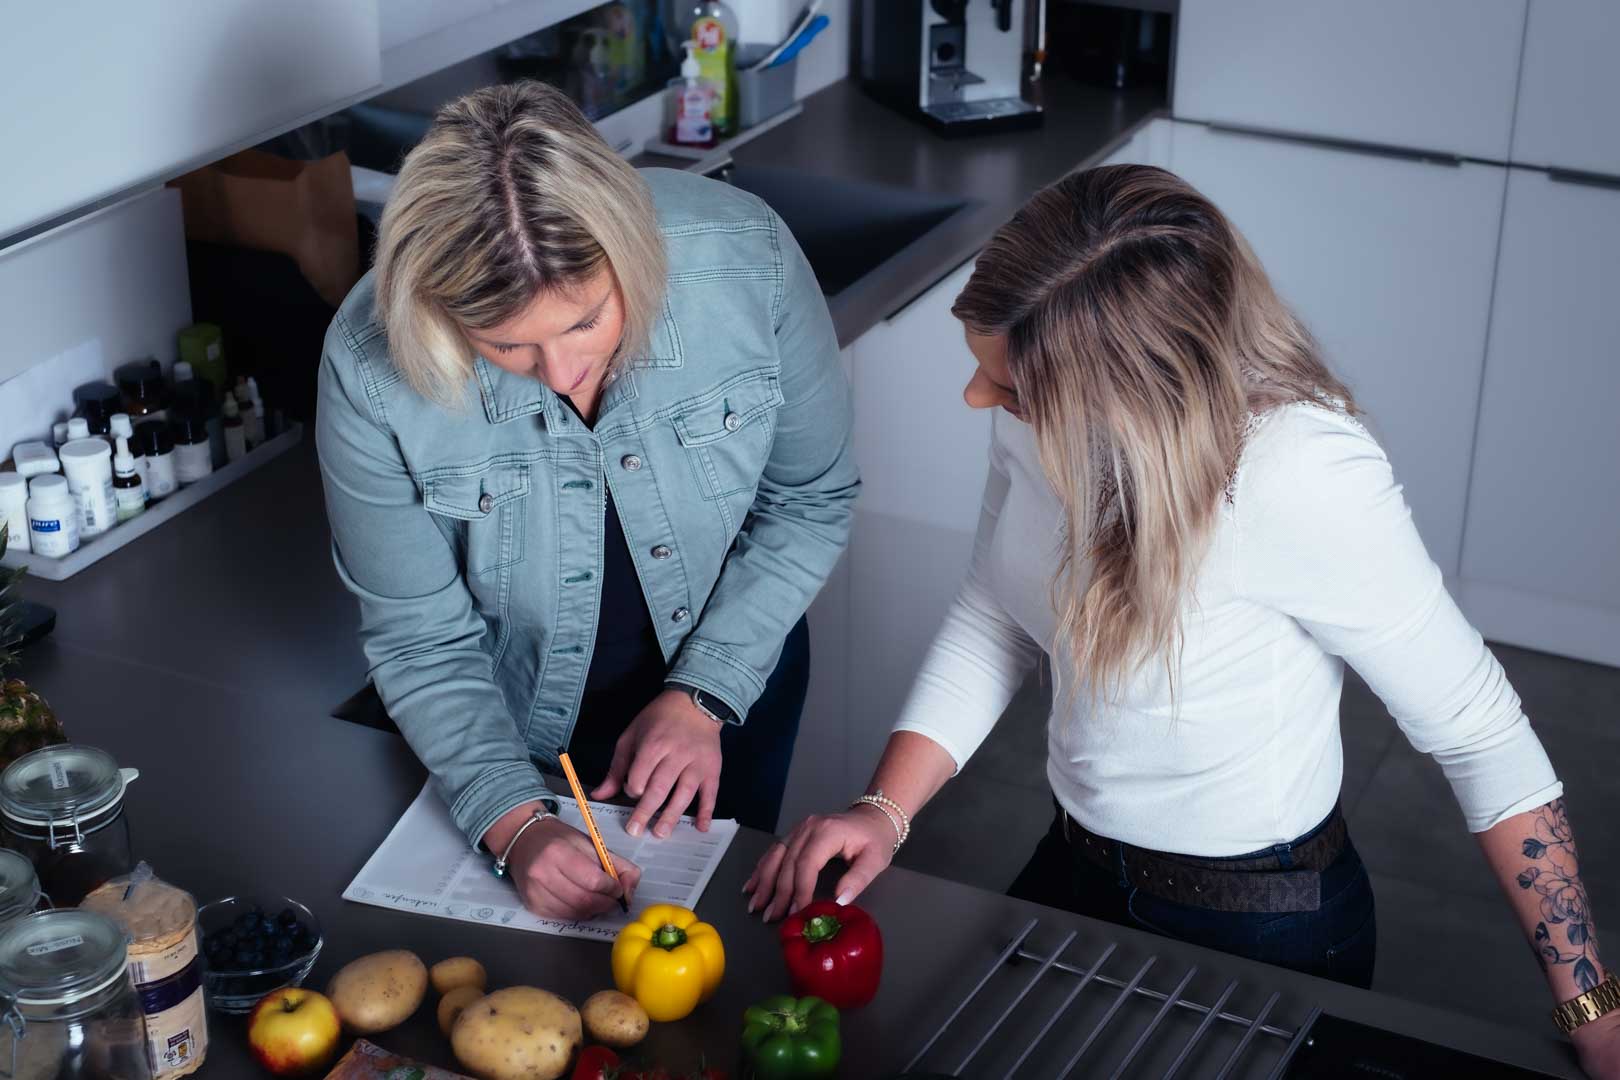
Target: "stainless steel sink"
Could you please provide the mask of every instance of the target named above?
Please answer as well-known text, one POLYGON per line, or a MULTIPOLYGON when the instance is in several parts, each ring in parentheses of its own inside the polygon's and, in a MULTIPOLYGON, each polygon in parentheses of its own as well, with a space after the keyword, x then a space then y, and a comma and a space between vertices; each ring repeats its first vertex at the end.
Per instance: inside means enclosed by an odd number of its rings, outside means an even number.
POLYGON ((824 294, 832 297, 973 203, 894 186, 811 175, 798 170, 758 165, 729 164, 711 174, 761 198, 781 216, 808 258, 824 294))

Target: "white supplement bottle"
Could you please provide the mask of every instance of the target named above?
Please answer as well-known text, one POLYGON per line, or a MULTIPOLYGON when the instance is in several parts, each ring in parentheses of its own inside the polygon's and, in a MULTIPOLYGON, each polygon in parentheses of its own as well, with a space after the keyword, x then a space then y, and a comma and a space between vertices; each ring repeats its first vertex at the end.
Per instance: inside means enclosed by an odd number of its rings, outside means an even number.
POLYGON ((17 472, 2 472, 0 476, 0 521, 7 529, 7 550, 25 552, 30 551, 30 543, 27 510, 27 478, 17 472))
POLYGON ((36 554, 57 558, 70 554, 79 547, 79 511, 64 476, 52 472, 34 477, 29 483, 30 497, 27 505, 31 550, 36 554))
POLYGON ((86 539, 102 534, 116 525, 116 501, 111 461, 112 449, 105 440, 98 437, 70 441, 60 450, 60 458, 69 488, 80 506, 80 536, 86 539))

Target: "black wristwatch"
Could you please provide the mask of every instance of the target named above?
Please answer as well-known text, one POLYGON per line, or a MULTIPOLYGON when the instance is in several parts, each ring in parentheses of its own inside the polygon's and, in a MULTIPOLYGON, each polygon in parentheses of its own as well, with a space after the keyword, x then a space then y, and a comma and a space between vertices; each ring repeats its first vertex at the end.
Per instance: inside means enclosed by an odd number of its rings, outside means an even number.
POLYGON ((689 695, 697 708, 718 724, 728 724, 737 722, 737 712, 716 696, 699 688, 677 682, 670 682, 667 687, 689 695))

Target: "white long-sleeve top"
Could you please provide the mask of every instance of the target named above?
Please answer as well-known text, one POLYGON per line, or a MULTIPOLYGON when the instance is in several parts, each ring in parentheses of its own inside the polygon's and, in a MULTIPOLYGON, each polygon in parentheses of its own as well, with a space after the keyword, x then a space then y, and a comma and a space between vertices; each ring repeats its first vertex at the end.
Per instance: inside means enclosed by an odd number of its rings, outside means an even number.
MULTIPOLYGON (((1182 612, 1183 642, 1174 708, 1164 664, 1150 661, 1111 702, 1093 705, 1084 687, 1065 707, 1066 656, 1053 654, 1054 708, 1048 724, 1048 778, 1059 803, 1087 829, 1137 846, 1200 856, 1238 855, 1298 837, 1326 816, 1339 796, 1343 761, 1338 721, 1344 662, 1350 663, 1380 696, 1413 746, 1438 760, 1473 832, 1556 798, 1563 790, 1500 665, 1454 603, 1418 535, 1384 452, 1361 425, 1328 408, 1299 403, 1253 421, 1232 486, 1182 612)), ((1054 650, 1056 623, 1050 588, 1061 530, 1060 507, 1041 469, 1032 430, 997 409, 988 478, 971 565, 909 695, 896 729, 918 732, 943 746, 960 767, 982 742, 1043 650, 1054 650)))

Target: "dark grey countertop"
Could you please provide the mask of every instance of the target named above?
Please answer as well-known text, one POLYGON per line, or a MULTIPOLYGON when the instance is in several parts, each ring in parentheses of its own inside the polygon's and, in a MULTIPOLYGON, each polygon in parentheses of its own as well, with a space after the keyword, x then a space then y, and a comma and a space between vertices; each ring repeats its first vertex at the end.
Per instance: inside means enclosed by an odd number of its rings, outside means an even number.
MULTIPOLYGON (((310 904, 323 923, 328 943, 310 983, 318 987, 346 960, 380 948, 413 947, 428 961, 469 953, 488 965, 493 985, 535 984, 579 1000, 610 983, 607 946, 351 905, 339 895, 418 791, 424 772, 399 737, 331 719, 332 708, 363 684, 366 670, 355 639, 357 612, 332 570, 313 445, 307 442, 235 486, 65 582, 24 581, 21 593, 59 609, 57 633, 25 653, 20 672, 52 703, 76 740, 104 747, 143 775, 130 789, 129 809, 137 850, 163 876, 207 899, 236 892, 289 894, 310 904)), ((1272 1023, 1292 1028, 1314 1003, 1335 1014, 1562 1076, 1577 1076, 1567 1045, 1421 1005, 1324 982, 898 869, 884 875, 863 901, 884 928, 887 958, 884 988, 874 1005, 845 1017, 846 1078, 886 1076, 942 1021, 1014 932, 1034 915, 1043 925, 1032 946, 1047 949, 1071 929, 1078 934, 1067 955, 1088 960, 1117 943, 1103 973, 1127 979, 1150 954, 1160 959, 1143 984, 1167 992, 1190 964, 1201 969, 1186 991, 1191 1000, 1212 1000, 1230 978, 1242 979, 1227 1010, 1250 1017, 1277 991, 1272 1023)), ((739 158, 934 190, 971 191, 986 202, 974 215, 835 299, 833 307, 846 343, 972 255, 999 222, 1036 187, 1106 150, 1153 110, 1154 102, 1074 89, 1076 100, 1096 115, 1054 114, 1044 131, 949 144, 840 84, 813 99, 803 117, 738 152, 739 158)), ((727 943, 728 974, 718 996, 685 1022, 657 1026, 645 1047, 672 1067, 695 1068, 700 1054, 730 1068, 744 1004, 785 989, 774 929, 746 916, 738 889, 770 837, 744 830, 699 905, 727 943)), ((1057 998, 1037 990, 969 1075, 1000 1075, 1057 998)), ((206 1077, 253 1076, 241 1022, 215 1017, 206 1077)), ((376 1040, 389 1048, 449 1066, 448 1049, 427 1006, 403 1027, 376 1040)), ((1153 1003, 1137 997, 1089 1051, 1087 1062, 1115 1062, 1154 1013, 1153 1003)), ((1067 1055, 1116 997, 1095 986, 1083 992, 1059 1029, 1067 1055)), ((1141 1062, 1140 1075, 1158 1075, 1197 1019, 1177 1010, 1141 1062)), ((1200 1061, 1218 1062, 1239 1038, 1236 1026, 1220 1022, 1202 1044, 1200 1061)), ((978 1006, 965 1012, 946 1040, 962 1043, 996 1010, 978 1006)), ((1006 1001, 1005 980, 1034 968, 1008 970, 987 993, 1006 1001)), ((1274 1059, 1282 1040, 1260 1036, 1274 1059)), ((1233 1075, 1265 1075, 1259 1065, 1233 1075)))
MULTIPOLYGON (((321 918, 328 943, 310 983, 318 988, 341 963, 378 948, 411 947, 428 960, 469 953, 489 966, 493 985, 536 984, 578 1000, 610 984, 607 946, 383 910, 344 902, 339 895, 418 791, 424 772, 399 737, 329 718, 330 709, 363 681, 352 607, 339 590, 328 559, 313 450, 307 443, 198 508, 65 582, 25 581, 24 594, 59 608, 59 631, 25 653, 20 672, 51 702, 76 740, 104 747, 143 775, 130 789, 129 810, 138 854, 164 876, 206 899, 233 893, 281 893, 304 900, 321 918)), ((1251 1018, 1273 989, 1282 993, 1270 1021, 1286 1028, 1301 1022, 1312 1003, 1338 1015, 1564 1076, 1576 1076, 1567 1046, 1440 1010, 1270 968, 896 868, 862 900, 883 926, 887 957, 884 989, 873 1006, 846 1016, 847 1078, 883 1076, 903 1063, 1029 917, 1043 921, 1033 948, 1048 949, 1069 929, 1079 934, 1066 956, 1092 959, 1111 941, 1119 946, 1103 971, 1125 979, 1151 954, 1160 958, 1146 985, 1167 992, 1190 964, 1201 968, 1186 996, 1211 1001, 1231 977, 1243 982, 1226 1009, 1251 1018)), ((770 837, 744 829, 699 904, 727 944, 728 973, 720 994, 686 1022, 656 1026, 646 1049, 674 1066, 694 1067, 700 1054, 729 1067, 745 1004, 785 988, 774 929, 746 916, 739 888, 770 837)), ((206 1077, 252 1076, 242 1022, 215 1017, 206 1077)), ((377 1039, 389 1048, 449 1066, 447 1047, 427 1006, 405 1026, 377 1039)), ((976 1065, 1005 1062, 1073 979, 1031 996, 1008 1032, 976 1065)), ((1155 1009, 1137 998, 1090 1051, 1087 1061, 1116 1061, 1155 1009)), ((1198 1018, 1178 1011, 1143 1062, 1142 1075, 1157 1075, 1198 1018)), ((1062 1029, 1078 1039, 1116 997, 1097 987, 1082 994, 1062 1029)), ((1200 1060, 1219 1061, 1236 1043, 1238 1028, 1222 1023, 1209 1034, 1200 1060)), ((952 1028, 958 1044, 993 1012, 976 1007, 952 1028)), ((1011 980, 1033 968, 1008 971, 992 990, 1004 1001, 1011 980)), ((1262 1048, 1274 1058, 1283 1040, 1262 1035, 1262 1048)))
MULTIPOLYGON (((974 256, 994 233, 1035 191, 1072 170, 1102 159, 1145 122, 1165 112, 1162 92, 1147 88, 1113 91, 1085 86, 1055 75, 1044 83, 1045 124, 1037 130, 949 140, 866 96, 852 79, 841 81, 807 98, 803 113, 732 151, 736 163, 801 170, 810 184, 819 176, 862 181, 978 202, 895 255, 870 274, 828 300, 841 345, 845 347, 974 256)), ((689 165, 676 159, 644 155, 637 164, 689 165)))

